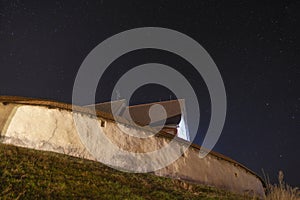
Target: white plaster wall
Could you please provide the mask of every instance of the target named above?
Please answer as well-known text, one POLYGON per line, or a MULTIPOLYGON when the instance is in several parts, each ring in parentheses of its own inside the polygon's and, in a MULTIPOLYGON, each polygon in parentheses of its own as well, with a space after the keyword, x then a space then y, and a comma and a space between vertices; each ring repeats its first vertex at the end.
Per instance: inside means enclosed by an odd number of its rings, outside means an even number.
POLYGON ((23 106, 16 106, 12 115, 5 125, 2 131, 3 142, 9 144, 31 148, 40 150, 53 151, 58 153, 62 153, 83 158, 93 159, 82 144, 75 128, 71 112, 57 109, 49 109, 45 107, 21 105, 23 106))
MULTIPOLYGON (((40 150, 53 151, 83 158, 95 160, 95 158, 88 152, 80 139, 76 129, 71 111, 40 106, 10 104, 6 105, 0 103, 0 130, 3 143, 11 144, 40 150)), ((230 190, 239 193, 255 193, 260 196, 264 196, 264 190, 261 181, 255 176, 242 167, 214 156, 210 154, 203 159, 198 158, 198 150, 190 146, 187 151, 180 158, 170 165, 162 169, 155 172, 156 175, 182 179, 214 186, 230 190)), ((135 138, 121 131, 114 121, 106 121, 104 126, 101 129, 111 141, 119 147, 125 150, 135 152, 146 152, 153 151, 160 148, 169 143, 170 139, 162 137, 152 136, 146 139, 135 138)), ((77 114, 84 119, 80 127, 88 135, 94 127, 94 123, 97 119, 84 114, 77 114)), ((129 126, 123 125, 122 130, 137 134, 151 135, 152 133, 148 131, 134 128, 129 126)), ((186 144, 178 142, 178 145, 184 146, 186 144)), ((100 157, 105 152, 98 152, 100 157)), ((110 159, 115 159, 112 154, 110 159)))

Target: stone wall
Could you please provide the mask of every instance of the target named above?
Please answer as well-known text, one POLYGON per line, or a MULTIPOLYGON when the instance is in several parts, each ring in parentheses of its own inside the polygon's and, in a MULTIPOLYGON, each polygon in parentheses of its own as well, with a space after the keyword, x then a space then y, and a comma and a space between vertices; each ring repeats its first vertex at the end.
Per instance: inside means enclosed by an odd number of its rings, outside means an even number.
MULTIPOLYGON (((0 124, 1 142, 8 144, 41 150, 56 152, 87 159, 97 160, 85 147, 82 142, 77 131, 70 106, 59 106, 59 103, 55 104, 52 102, 35 103, 28 101, 11 101, 0 99, 0 124)), ((199 149, 198 145, 191 145, 182 156, 173 163, 166 167, 154 172, 156 175, 176 178, 213 186, 239 193, 248 193, 263 197, 264 193, 263 183, 259 177, 242 165, 230 159, 215 153, 211 153, 202 159, 198 157, 199 149)), ((169 135, 164 135, 164 133, 144 139, 135 138, 123 133, 113 120, 103 117, 93 117, 88 113, 80 111, 78 114, 87 121, 101 121, 103 126, 101 129, 110 140, 120 148, 128 151, 137 152, 147 152, 156 150, 168 144, 171 139, 169 135)), ((152 134, 150 130, 145 130, 136 128, 127 124, 123 124, 123 130, 147 135, 152 134)), ((177 139, 178 145, 188 146, 183 140, 177 139)), ((82 125, 82 128, 88 132, 91 127, 82 125)))

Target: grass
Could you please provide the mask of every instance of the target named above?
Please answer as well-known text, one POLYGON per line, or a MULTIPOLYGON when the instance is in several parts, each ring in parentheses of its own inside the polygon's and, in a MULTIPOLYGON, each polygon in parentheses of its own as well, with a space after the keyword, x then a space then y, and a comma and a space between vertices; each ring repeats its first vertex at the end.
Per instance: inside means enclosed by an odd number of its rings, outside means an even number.
POLYGON ((269 178, 266 175, 265 177, 265 181, 267 184, 267 193, 266 200, 300 200, 300 193, 299 188, 296 187, 294 188, 290 186, 284 182, 284 175, 282 171, 279 171, 278 178, 278 184, 270 184, 269 178))
POLYGON ((231 200, 246 199, 251 199, 249 198, 211 187, 189 183, 183 181, 160 177, 150 174, 136 174, 120 172, 96 162, 50 152, 39 151, 2 144, 0 142, 0 199, 173 199, 204 199, 208 200, 219 199, 231 200))

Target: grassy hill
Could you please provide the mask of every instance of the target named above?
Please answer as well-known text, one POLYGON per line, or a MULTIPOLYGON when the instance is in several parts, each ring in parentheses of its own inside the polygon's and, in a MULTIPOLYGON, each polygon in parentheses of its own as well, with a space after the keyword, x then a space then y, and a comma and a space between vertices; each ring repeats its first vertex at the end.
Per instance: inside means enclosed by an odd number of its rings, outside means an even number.
POLYGON ((96 162, 54 153, 33 150, 6 145, 0 143, 0 199, 92 199, 188 199, 249 199, 246 197, 237 195, 214 188, 166 178, 156 176, 152 174, 136 174, 120 172, 104 165, 96 162))

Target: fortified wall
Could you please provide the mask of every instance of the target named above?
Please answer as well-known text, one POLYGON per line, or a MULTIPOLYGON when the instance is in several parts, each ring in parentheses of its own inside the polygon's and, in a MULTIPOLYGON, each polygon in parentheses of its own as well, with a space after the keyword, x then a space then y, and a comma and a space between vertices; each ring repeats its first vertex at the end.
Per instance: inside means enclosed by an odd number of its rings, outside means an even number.
MULTIPOLYGON (((101 123, 101 131, 118 146, 125 150, 135 152, 147 152, 159 149, 168 144, 175 136, 163 131, 153 136, 146 139, 137 139, 122 132, 116 123, 116 119, 123 127, 130 132, 136 132, 140 134, 151 135, 151 129, 141 129, 134 126, 123 118, 115 119, 107 113, 97 112, 97 116, 93 116, 89 109, 77 106, 72 108, 72 105, 51 101, 33 99, 16 97, 5 97, 0 97, 0 131, 2 143, 40 150, 55 152, 92 160, 97 160, 85 147, 79 137, 73 118, 73 112, 78 113, 83 118, 87 120, 95 120, 101 123)), ((152 172, 157 175, 190 181, 197 183, 213 186, 223 189, 242 194, 247 193, 262 197, 264 196, 263 180, 253 172, 237 162, 220 154, 211 151, 205 158, 199 158, 199 146, 192 144, 179 159, 165 168, 152 172)), ((187 142, 179 138, 174 138, 179 145, 186 146, 187 142)), ((88 133, 91 127, 83 125, 82 128, 88 133)))

